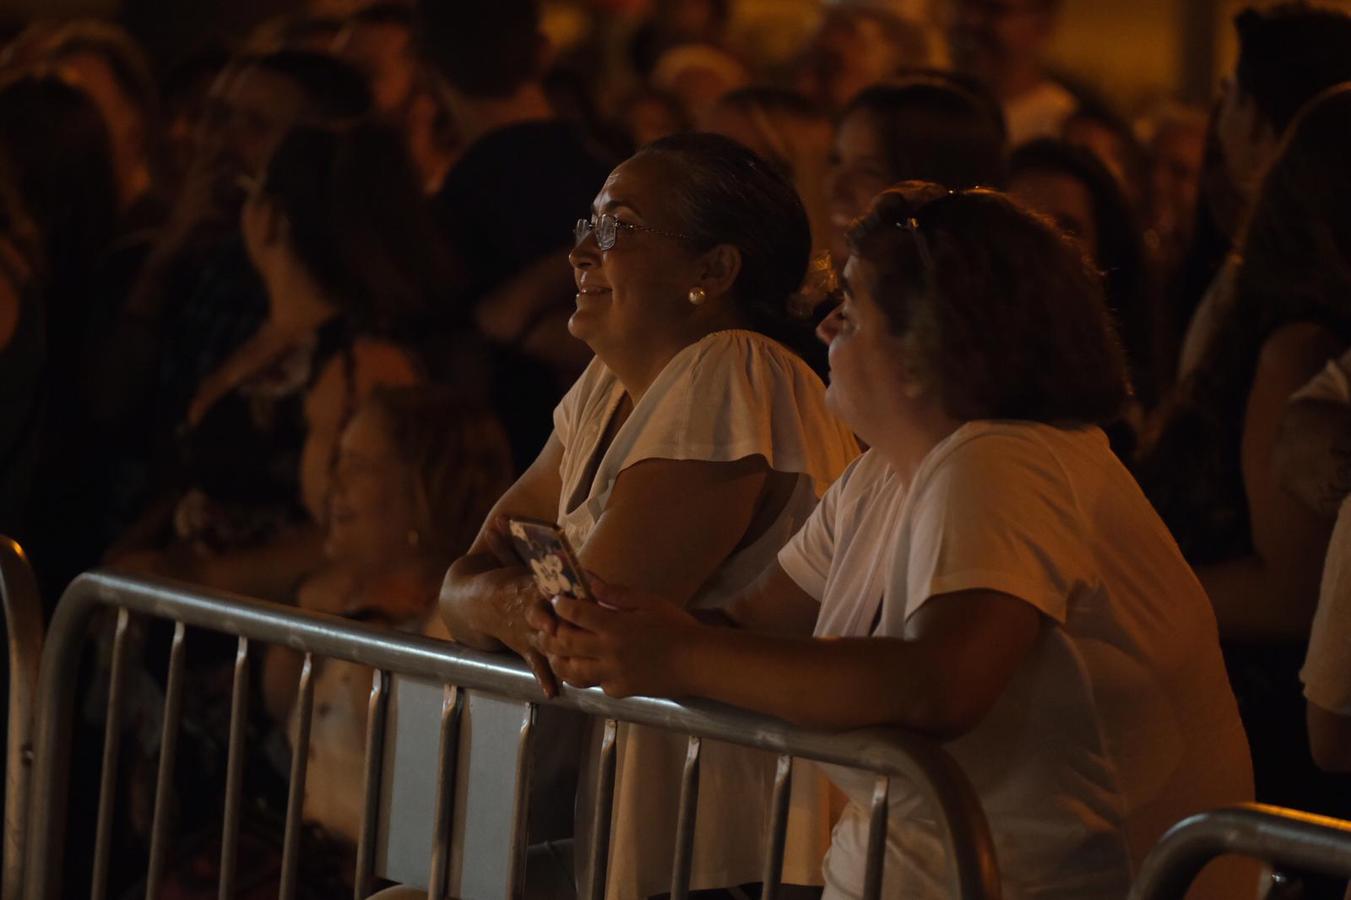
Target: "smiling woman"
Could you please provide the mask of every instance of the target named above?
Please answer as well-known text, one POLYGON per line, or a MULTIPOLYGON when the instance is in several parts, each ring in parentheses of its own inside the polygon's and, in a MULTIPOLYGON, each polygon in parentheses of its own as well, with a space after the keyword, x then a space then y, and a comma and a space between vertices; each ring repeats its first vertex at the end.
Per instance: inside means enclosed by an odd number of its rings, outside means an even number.
MULTIPOLYGON (((569 329, 595 351, 596 359, 555 410, 553 435, 537 461, 499 501, 470 552, 451 567, 442 590, 442 611, 454 638, 488 650, 507 646, 526 658, 549 693, 556 678, 536 646, 540 633, 525 617, 550 615, 528 572, 504 545, 500 516, 553 520, 562 527, 585 567, 600 578, 659 591, 676 606, 716 609, 767 565, 857 450, 853 437, 825 408, 823 382, 794 350, 808 350, 811 329, 787 315, 788 305, 806 270, 810 239, 805 213, 791 184, 739 144, 716 135, 690 134, 657 141, 615 169, 601 190, 570 254, 578 291, 569 329)), ((622 731, 608 887, 610 898, 644 898, 669 889, 684 741, 636 727, 622 731)), ((731 887, 758 880, 774 759, 720 744, 705 749, 691 889, 731 887)), ((789 883, 817 883, 828 830, 822 794, 803 789, 794 803, 800 844, 784 877, 789 883)), ((560 754, 562 740, 538 742, 560 754)), ((820 789, 819 780, 803 778, 803 787, 820 789)))

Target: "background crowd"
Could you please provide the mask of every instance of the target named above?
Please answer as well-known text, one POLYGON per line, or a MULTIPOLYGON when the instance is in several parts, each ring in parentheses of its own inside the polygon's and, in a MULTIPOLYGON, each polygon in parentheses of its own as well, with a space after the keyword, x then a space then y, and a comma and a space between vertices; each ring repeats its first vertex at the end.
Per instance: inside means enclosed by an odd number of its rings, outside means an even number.
MULTIPOLYGON (((666 158, 698 158, 679 135, 712 131, 737 141, 796 192, 806 218, 807 275, 784 322, 751 307, 744 316, 824 375, 824 352, 808 339, 835 304, 837 279, 850 255, 849 228, 896 182, 999 189, 1056 224, 1100 274, 1132 390, 1103 428, 1209 594, 1253 756, 1258 800, 1351 817, 1351 753, 1351 584, 1348 456, 1351 443, 1351 13, 1293 2, 1243 12, 1233 21, 1239 55, 1208 110, 1172 103, 1137 118, 1046 68, 1059 0, 952 0, 922 19, 880 3, 828 3, 805 43, 768 64, 727 39, 731 0, 654 0, 644 16, 582 3, 567 47, 550 44, 533 3, 374 2, 293 10, 257 23, 245 39, 148 56, 132 32, 112 20, 35 20, 11 35, 0 54, 0 529, 27 547, 50 604, 78 572, 105 563, 398 627, 445 634, 433 611, 442 579, 512 481, 550 453, 564 398, 600 347, 574 323, 589 234, 606 241, 594 203, 614 165, 655 140, 666 158)), ((315 735, 335 780, 354 767, 364 678, 336 666, 326 674, 315 735)), ((272 758, 253 761, 260 796, 283 773, 296 661, 280 650, 266 660, 258 735, 272 734, 272 758)), ((218 667, 232 648, 207 649, 196 677, 222 701, 197 708, 197 757, 181 777, 212 783, 225 708, 218 667)), ((715 236, 730 228, 769 249, 789 238, 697 204, 706 180, 661 180, 715 236)), ((143 843, 155 737, 131 737, 127 844, 143 843)), ((340 797, 306 799, 322 845, 341 857, 355 819, 340 797)), ((138 708, 149 723, 160 701, 164 636, 147 628, 138 708)), ((852 437, 832 434, 811 464, 793 471, 829 484, 852 453, 852 437)), ((270 877, 273 820, 261 814, 253 835, 258 883, 270 877)), ((184 825, 209 861, 211 809, 184 807, 184 825)), ((600 481, 594 468, 569 474, 579 504, 600 481)), ((175 884, 190 896, 200 872, 185 863, 175 884)), ((341 869, 315 864, 316 885, 341 869)))

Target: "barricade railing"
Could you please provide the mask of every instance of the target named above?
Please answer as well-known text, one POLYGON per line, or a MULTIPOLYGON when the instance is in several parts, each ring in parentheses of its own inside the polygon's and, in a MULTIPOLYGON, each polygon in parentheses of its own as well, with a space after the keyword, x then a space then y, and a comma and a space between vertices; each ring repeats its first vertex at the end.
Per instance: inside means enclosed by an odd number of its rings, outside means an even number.
MULTIPOLYGON (((455 780, 455 739, 465 691, 524 701, 530 711, 547 702, 604 720, 594 811, 588 882, 579 893, 588 900, 604 898, 616 757, 616 722, 629 722, 689 735, 690 743, 683 775, 672 893, 674 900, 686 897, 697 798, 701 739, 725 741, 780 755, 771 801, 762 895, 769 900, 779 895, 793 757, 876 772, 865 871, 865 899, 876 900, 881 892, 890 777, 903 778, 923 796, 946 845, 951 896, 971 900, 998 900, 1000 885, 990 832, 979 801, 962 771, 936 743, 889 728, 830 735, 801 729, 777 720, 718 705, 642 698, 614 699, 600 691, 566 688, 552 701, 546 700, 526 667, 513 657, 476 652, 448 643, 252 599, 101 570, 79 577, 65 592, 51 624, 39 682, 25 896, 31 900, 55 900, 61 889, 75 670, 90 621, 99 608, 117 609, 96 835, 92 898, 102 900, 108 870, 123 685, 128 664, 128 626, 133 613, 176 621, 168 673, 162 743, 148 863, 147 896, 155 898, 164 869, 167 842, 169 787, 173 780, 188 626, 238 637, 228 750, 219 897, 232 897, 239 828, 250 658, 256 643, 281 645, 304 655, 298 688, 298 725, 283 846, 280 900, 294 898, 316 659, 328 657, 375 669, 368 711, 363 814, 357 851, 355 897, 365 897, 370 887, 380 801, 382 737, 390 674, 436 680, 459 689, 445 692, 435 786, 437 812, 428 897, 444 897, 455 780)), ((523 808, 514 819, 515 872, 524 872, 523 808)), ((524 885, 514 877, 508 895, 521 897, 524 885)), ((519 740, 532 740, 529 714, 519 740)))
POLYGON ((1257 804, 1242 804, 1188 817, 1175 825, 1163 837, 1146 858, 1130 894, 1130 900, 1181 900, 1206 864, 1223 855, 1232 854, 1266 862, 1276 867, 1305 870, 1335 877, 1351 879, 1351 823, 1292 810, 1257 804))
POLYGON ((0 884, 0 899, 17 900, 21 890, 24 860, 25 819, 33 755, 32 740, 34 703, 43 641, 43 612, 35 576, 20 545, 0 534, 0 596, 8 638, 9 670, 3 849, 3 875, 0 884))

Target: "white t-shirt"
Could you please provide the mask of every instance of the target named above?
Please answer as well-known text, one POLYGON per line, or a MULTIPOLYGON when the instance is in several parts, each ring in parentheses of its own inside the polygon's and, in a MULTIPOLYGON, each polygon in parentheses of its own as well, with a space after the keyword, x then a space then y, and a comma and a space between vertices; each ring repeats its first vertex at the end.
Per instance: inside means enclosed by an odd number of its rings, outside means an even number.
MULTIPOLYGON (((757 577, 813 511, 822 492, 859 452, 852 434, 824 406, 824 385, 805 363, 781 345, 753 331, 732 330, 713 333, 678 353, 665 367, 617 431, 588 484, 584 484, 593 457, 625 393, 619 379, 596 358, 555 410, 555 432, 563 446, 559 522, 574 547, 582 548, 604 510, 619 474, 646 458, 730 462, 759 455, 776 471, 799 474, 798 486, 778 518, 757 540, 727 558, 690 604, 701 608, 720 607, 757 577), (573 497, 584 497, 573 510, 566 508, 573 497)), ((607 896, 610 900, 631 900, 669 891, 681 771, 687 747, 684 737, 635 726, 620 727, 607 896)), ((727 887, 760 880, 765 827, 775 763, 773 755, 704 741, 691 888, 727 887)), ((820 884, 820 863, 829 842, 828 788, 818 772, 804 766, 795 776, 785 882, 820 884)), ((579 859, 584 860, 590 810, 582 804, 578 832, 579 859)), ((583 769, 584 778, 593 776, 594 761, 583 769)))
MULTIPOLYGON (((1211 605, 1168 532, 1097 428, 1066 430, 1030 423, 972 421, 931 450, 908 485, 875 450, 862 456, 829 491, 808 524, 779 555, 781 566, 803 590, 822 601, 817 635, 903 637, 907 620, 923 605, 951 592, 986 588, 1013 595, 1036 607, 1047 619, 1041 635, 995 706, 972 731, 946 745, 974 785, 988 815, 1007 900, 1123 898, 1143 857, 1167 827, 1189 813, 1253 797, 1247 741, 1224 670, 1211 605)), ((944 855, 932 821, 912 788, 893 780, 884 893, 887 898, 945 898, 944 855)), ((860 896, 872 776, 832 767, 827 771, 852 800, 836 829, 825 867, 827 899, 860 896)))

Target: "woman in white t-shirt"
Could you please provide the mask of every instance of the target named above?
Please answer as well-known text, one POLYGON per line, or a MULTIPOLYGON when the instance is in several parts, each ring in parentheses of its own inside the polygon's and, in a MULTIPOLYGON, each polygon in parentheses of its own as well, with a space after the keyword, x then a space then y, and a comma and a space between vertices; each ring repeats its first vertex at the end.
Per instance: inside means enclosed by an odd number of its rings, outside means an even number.
MULTIPOLYGON (((787 302, 803 281, 811 242, 806 216, 792 186, 742 146, 718 135, 688 134, 656 141, 614 170, 594 202, 590 218, 579 222, 571 258, 578 290, 570 331, 596 351, 596 358, 556 409, 553 434, 538 459, 499 500, 470 552, 450 567, 440 605, 454 639, 484 649, 511 648, 528 660, 548 694, 556 683, 525 614, 549 616, 549 607, 502 539, 502 515, 558 521, 586 568, 603 578, 658 591, 681 607, 716 608, 751 582, 809 516, 822 493, 858 452, 854 436, 827 411, 822 380, 786 343, 817 351, 809 325, 789 319, 787 302)), ((640 898, 669 891, 684 740, 635 727, 621 733, 608 883, 609 898, 640 898)), ((759 879, 774 760, 767 755, 712 744, 705 747, 691 888, 733 887, 759 879)), ((822 795, 802 794, 801 859, 787 881, 818 885, 829 828, 822 795)))
MULTIPOLYGON (((709 697, 824 729, 894 724, 939 736, 972 781, 989 818, 1006 898, 1124 898, 1143 856, 1168 826, 1187 814, 1252 797, 1247 744, 1220 657, 1215 621, 1204 593, 1170 536, 1095 424, 1115 417, 1128 394, 1121 349, 1111 333, 1098 276, 1055 228, 995 192, 951 193, 911 184, 883 194, 852 231, 845 303, 820 328, 830 347, 829 403, 871 448, 831 488, 808 523, 727 613, 738 628, 713 628, 640 592, 601 584, 596 592, 617 611, 561 597, 552 602, 563 620, 541 644, 556 672, 573 685, 600 684, 610 693, 709 697)), ((893 783, 884 895, 911 898, 946 897, 938 831, 910 787, 893 783)), ((826 898, 858 897, 862 889, 870 779, 836 768, 830 774, 851 799, 825 862, 826 898)), ((1244 887, 1219 870, 1196 897, 1241 898, 1244 887)))

